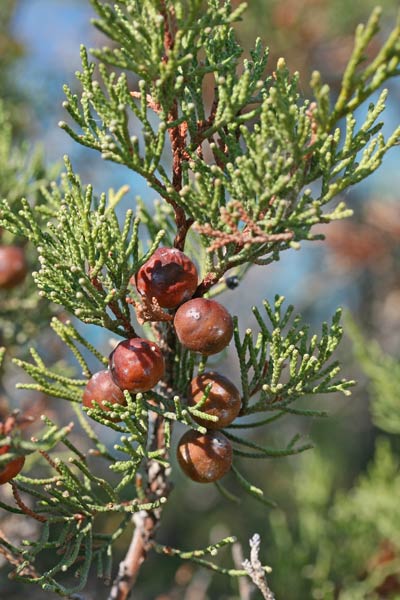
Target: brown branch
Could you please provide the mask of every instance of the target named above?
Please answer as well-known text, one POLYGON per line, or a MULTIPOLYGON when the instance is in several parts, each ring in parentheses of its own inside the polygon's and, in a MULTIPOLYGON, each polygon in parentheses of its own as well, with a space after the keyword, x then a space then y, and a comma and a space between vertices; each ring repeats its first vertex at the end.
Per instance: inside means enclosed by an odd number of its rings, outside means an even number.
POLYGON ((204 278, 198 286, 194 295, 194 297, 201 297, 218 282, 224 273, 226 269, 222 269, 216 272, 209 272, 204 278))
POLYGON ((133 518, 135 525, 135 530, 128 550, 124 560, 120 563, 117 577, 114 581, 108 600, 126 600, 129 596, 137 577, 140 568, 146 558, 147 552, 147 547, 149 535, 155 524, 145 511, 143 516, 140 511, 133 518))
MULTIPOLYGON (((168 132, 171 144, 173 160, 172 161, 172 185, 177 193, 182 189, 182 162, 189 159, 187 154, 186 147, 187 123, 183 123, 169 129, 168 132)), ((193 221, 192 219, 187 219, 183 208, 174 202, 175 221, 177 228, 177 233, 174 242, 174 246, 181 251, 183 250, 187 233, 193 221)), ((173 105, 168 117, 168 122, 176 121, 178 117, 178 105, 176 99, 174 99, 173 105)))
POLYGON ((43 523, 47 521, 47 518, 41 515, 39 515, 29 508, 22 500, 19 494, 19 491, 14 481, 10 481, 11 484, 14 498, 17 504, 22 511, 28 516, 34 519, 43 523))
MULTIPOLYGON (((150 511, 141 511, 135 514, 133 518, 135 529, 125 558, 121 562, 109 596, 109 600, 127 600, 135 583, 141 566, 146 558, 161 517, 161 507, 150 511)), ((169 128, 168 133, 172 150, 172 187, 178 195, 182 188, 182 163, 189 158, 186 147, 187 123, 184 122, 169 128)), ((151 501, 168 496, 170 491, 169 474, 169 467, 165 467, 155 460, 149 460, 147 464, 147 484, 144 492, 145 500, 151 501)), ((161 190, 166 192, 165 199, 173 207, 177 229, 174 246, 183 251, 187 233, 194 220, 187 218, 184 210, 173 197, 168 196, 168 192, 162 184, 155 179, 155 182, 161 190)), ((165 0, 161 0, 161 13, 164 19, 164 42, 165 54, 162 61, 167 62, 169 53, 174 46, 174 30, 175 26, 173 9, 168 10, 165 0)), ((163 450, 166 457, 164 426, 163 419, 151 411, 149 415, 150 422, 153 427, 153 434, 149 446, 150 450, 163 450)), ((166 385, 171 385, 175 339, 172 328, 168 328, 168 332, 164 341, 166 348, 166 385)), ((178 120, 178 104, 175 98, 166 121, 171 124, 178 120)), ((143 318, 152 317, 153 314, 145 315, 146 311, 152 313, 157 312, 157 306, 144 307, 143 318)), ((147 98, 148 105, 153 99, 147 98)))
MULTIPOLYGON (((57 471, 61 476, 62 474, 62 472, 55 462, 53 461, 47 452, 43 450, 39 450, 39 452, 52 468, 57 471)), ((35 438, 31 438, 32 441, 37 441, 37 439, 35 438)))
MULTIPOLYGON (((161 507, 150 511, 141 511, 135 514, 133 518, 135 529, 127 554, 119 566, 118 573, 114 581, 108 600, 127 600, 136 581, 140 568, 152 546, 152 542, 161 517, 161 507)), ((154 460, 149 460, 147 467, 147 474, 146 501, 153 501, 162 497, 167 497, 170 491, 169 476, 169 469, 154 460)), ((154 427, 151 445, 151 449, 165 449, 164 426, 163 419, 154 413, 149 414, 154 427)))
POLYGON ((251 550, 250 555, 250 559, 247 559, 242 563, 244 568, 255 585, 261 593, 265 600, 275 600, 275 597, 268 585, 266 577, 265 569, 259 559, 260 542, 260 538, 259 534, 254 534, 250 541, 250 546, 251 550))
MULTIPOLYGON (((186 149, 187 123, 185 122, 168 129, 168 134, 170 139, 172 151, 172 186, 178 194, 182 188, 182 161, 190 159, 186 149)), ((174 37, 176 29, 175 14, 173 7, 167 8, 165 0, 161 0, 161 14, 164 19, 164 42, 165 54, 162 60, 166 63, 169 59, 169 54, 174 46, 174 37)), ((187 233, 193 222, 193 219, 187 219, 183 208, 175 201, 169 201, 174 209, 177 232, 174 242, 174 246, 179 250, 183 250, 187 233)), ((167 122, 172 123, 178 120, 178 104, 175 98, 168 115, 167 122)))
MULTIPOLYGON (((173 49, 174 43, 173 31, 171 25, 171 21, 174 16, 174 11, 173 7, 167 8, 165 0, 160 0, 160 12, 164 19, 164 45, 165 51, 164 62, 168 62, 168 56, 169 52, 173 49)), ((173 27, 176 27, 175 23, 173 27)))
MULTIPOLYGON (((200 225, 197 222, 194 227, 198 232, 216 239, 215 246, 208 249, 209 252, 226 244, 222 240, 227 239, 226 243, 236 243, 239 248, 249 244, 260 243, 266 243, 280 241, 285 241, 293 237, 293 232, 287 231, 274 234, 266 232, 265 229, 252 218, 243 206, 240 201, 234 200, 229 203, 232 210, 228 210, 224 206, 220 208, 220 215, 222 223, 226 226, 224 230, 215 229, 209 224, 200 225), (244 229, 239 229, 238 222, 243 221, 246 225, 244 229)), ((264 214, 261 218, 265 218, 264 214)), ((264 227, 267 225, 263 223, 264 227)))

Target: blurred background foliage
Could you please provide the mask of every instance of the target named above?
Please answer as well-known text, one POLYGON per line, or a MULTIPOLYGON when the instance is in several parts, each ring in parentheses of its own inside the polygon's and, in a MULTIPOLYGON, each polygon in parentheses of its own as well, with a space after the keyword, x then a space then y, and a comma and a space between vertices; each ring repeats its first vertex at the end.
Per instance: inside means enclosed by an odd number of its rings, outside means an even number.
MULTIPOLYGON (((0 5, 0 94, 2 99, 8 101, 10 106, 21 100, 21 92, 16 84, 12 74, 12 67, 16 60, 23 56, 23 45, 12 32, 12 20, 14 16, 16 8, 16 0, 8 0, 0 5)), ((16 121, 19 117, 17 113, 21 112, 16 110, 13 116, 16 121)))
MULTIPOLYGON (((228 534, 236 534, 246 555, 248 537, 257 530, 262 536, 262 560, 274 567, 269 582, 278 599, 293 600, 323 599, 400 598, 400 514, 399 510, 400 390, 400 293, 399 260, 400 208, 398 193, 400 188, 399 149, 393 150, 380 171, 350 194, 355 214, 349 221, 326 228, 327 240, 288 254, 261 275, 257 267, 250 271, 244 284, 255 305, 282 292, 312 324, 330 316, 338 305, 346 305, 352 317, 347 320, 348 337, 339 357, 347 365, 345 374, 360 381, 350 400, 336 399, 321 407, 331 412, 329 418, 304 425, 304 435, 309 435, 317 448, 290 460, 281 459, 246 467, 249 474, 279 506, 270 510, 246 497, 240 505, 220 497, 217 488, 192 484, 176 471, 174 498, 167 507, 159 541, 183 548, 202 547, 228 534)), ((91 11, 89 3, 81 0, 5 0, 0 3, 0 97, 4 99, 14 128, 14 144, 43 140, 45 155, 35 180, 44 177, 48 168, 67 151, 78 166, 84 180, 103 188, 130 184, 132 193, 152 202, 144 183, 113 164, 97 170, 90 151, 74 146, 55 125, 63 116, 61 83, 70 82, 79 63, 79 42, 94 46, 88 21, 91 11)), ((270 71, 279 56, 284 56, 290 69, 300 71, 303 90, 307 95, 310 73, 317 68, 334 90, 350 53, 355 25, 366 19, 375 2, 369 0, 252 0, 237 32, 246 48, 259 36, 271 48, 270 71)), ((243 583, 239 589, 235 583, 170 558, 155 558, 145 563, 136 597, 140 600, 245 600, 258 597, 243 583)), ((59 423, 66 421, 65 408, 51 401, 18 395, 12 390, 16 374, 8 367, 2 377, 2 392, 13 407, 22 400, 27 411, 35 405, 58 414, 59 423)), ((243 328, 252 326, 251 311, 240 290, 226 292, 223 302, 242 319, 243 328)), ((399 122, 400 88, 396 80, 391 84, 386 126, 389 131, 399 122)), ((27 589, 7 580, 7 565, 0 572, 0 597, 19 600, 27 589)), ((398 0, 382 0, 383 28, 392 26, 398 7, 398 0)), ((13 518, 0 513, 0 529, 12 538, 20 527, 13 518)), ((84 330, 104 350, 110 341, 92 327, 84 330)), ((16 186, 7 187, 8 177, 1 178, 4 163, 0 166, 1 196, 12 194, 16 186)), ((95 580, 88 599, 107 597, 95 580)), ((23 287, 14 293, 14 307, 22 303, 26 294, 23 287)), ((234 366, 228 354, 220 369, 231 373, 234 366)), ((23 536, 35 535, 35 525, 26 521, 23 536)), ((293 421, 289 418, 279 436, 291 434, 293 421)), ((29 588, 31 598, 43 598, 43 592, 29 588)), ((121 554, 126 546, 130 531, 120 541, 121 554)), ((267 442, 274 444, 274 427, 272 423, 267 442)), ((114 442, 111 433, 104 430, 107 443, 114 442)), ((6 307, 0 298, 0 320, 6 307)), ((234 560, 240 560, 240 548, 236 546, 234 560)), ((15 320, 23 322, 25 315, 20 311, 15 320)), ((44 328, 44 311, 37 315, 44 328)), ((226 485, 235 493, 231 480, 226 485)), ((227 565, 233 557, 225 555, 227 565)))

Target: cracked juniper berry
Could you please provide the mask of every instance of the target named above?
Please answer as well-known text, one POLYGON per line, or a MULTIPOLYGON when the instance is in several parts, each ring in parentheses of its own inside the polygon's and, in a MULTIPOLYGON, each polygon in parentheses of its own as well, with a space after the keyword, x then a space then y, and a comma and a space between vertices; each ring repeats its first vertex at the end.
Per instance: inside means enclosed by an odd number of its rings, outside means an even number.
POLYGON ((191 260, 182 252, 174 248, 158 248, 151 257, 139 270, 135 277, 131 278, 131 282, 136 284, 137 289, 139 293, 149 299, 154 298, 162 308, 172 309, 178 306, 192 297, 197 287, 198 281, 197 269, 191 260))

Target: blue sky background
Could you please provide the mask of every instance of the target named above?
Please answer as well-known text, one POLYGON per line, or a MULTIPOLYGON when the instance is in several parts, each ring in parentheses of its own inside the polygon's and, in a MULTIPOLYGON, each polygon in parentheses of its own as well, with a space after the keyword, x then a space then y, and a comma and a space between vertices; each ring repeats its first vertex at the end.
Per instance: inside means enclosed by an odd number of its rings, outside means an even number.
POLYGON ((57 125, 58 121, 70 118, 61 105, 64 99, 63 84, 67 83, 72 89, 78 89, 75 73, 81 66, 79 51, 82 43, 88 48, 98 45, 101 34, 90 24, 90 20, 95 14, 89 2, 78 0, 21 0, 14 21, 14 32, 25 48, 25 57, 17 64, 16 75, 21 87, 31 90, 35 114, 33 132, 33 138, 43 144, 48 162, 59 161, 65 153, 71 157, 75 169, 81 174, 84 181, 94 183, 98 191, 102 191, 111 186, 117 187, 127 182, 137 194, 149 193, 147 187, 141 179, 124 168, 109 162, 103 162, 97 153, 78 145, 63 131, 57 125))

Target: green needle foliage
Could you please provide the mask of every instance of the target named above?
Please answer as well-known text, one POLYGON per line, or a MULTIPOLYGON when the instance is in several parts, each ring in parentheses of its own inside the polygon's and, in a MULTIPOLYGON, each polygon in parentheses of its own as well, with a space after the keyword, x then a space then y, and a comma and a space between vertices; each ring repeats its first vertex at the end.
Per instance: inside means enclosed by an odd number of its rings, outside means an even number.
POLYGON ((280 509, 271 515, 273 570, 274 576, 273 585, 276 592, 295 593, 300 597, 309 597, 344 600, 397 598, 400 590, 399 546, 400 532, 400 514, 398 500, 400 489, 400 463, 398 454, 400 373, 398 360, 382 352, 377 343, 366 340, 352 321, 346 318, 346 325, 354 344, 355 354, 363 371, 368 377, 368 390, 371 400, 370 409, 373 422, 379 430, 373 458, 350 490, 334 491, 335 466, 318 452, 298 466, 298 471, 294 478, 293 494, 296 498, 296 516, 290 522, 280 509), (301 568, 307 576, 299 582, 297 575, 288 577, 284 561, 290 552, 294 572, 301 568))
MULTIPOLYGON (((115 211, 104 195, 94 199, 91 185, 83 189, 78 179, 72 172, 71 165, 66 161, 67 171, 60 186, 54 184, 49 191, 43 191, 48 204, 39 211, 24 199, 17 215, 8 210, 8 202, 3 203, 7 208, 10 230, 26 237, 34 243, 39 253, 40 270, 33 275, 42 296, 65 307, 85 322, 99 325, 120 334, 129 333, 134 335, 134 331, 130 324, 129 309, 126 299, 129 278, 154 251, 163 235, 162 230, 157 236, 148 253, 138 259, 138 220, 134 218, 132 209, 128 211, 121 229, 115 211), (41 225, 43 211, 52 217, 45 228, 41 225)), ((119 200, 114 198, 114 205, 119 200)))
MULTIPOLYGON (((400 127, 385 140, 379 120, 388 93, 383 90, 373 104, 371 98, 386 80, 399 74, 400 40, 398 25, 370 63, 363 57, 378 30, 379 10, 374 11, 366 26, 358 28, 354 47, 337 100, 315 72, 312 81, 315 98, 302 99, 298 73, 291 74, 282 58, 270 68, 267 63, 268 53, 258 39, 247 60, 231 26, 243 15, 244 4, 233 10, 229 1, 120 0, 113 4, 91 0, 98 15, 93 24, 109 38, 111 46, 91 51, 99 63, 90 62, 86 48, 81 48, 80 95, 65 86, 65 107, 71 119, 59 125, 77 142, 99 152, 104 160, 118 163, 143 177, 160 198, 152 211, 138 199, 135 207, 122 212, 120 202, 127 189, 97 196, 90 185, 83 186, 68 160, 60 181, 42 190, 43 201, 38 205, 26 198, 15 212, 9 199, 0 203, 0 226, 34 243, 41 265, 33 275, 40 296, 64 307, 74 317, 129 339, 138 335, 133 315, 164 352, 167 373, 155 390, 141 394, 125 394, 126 406, 105 403, 108 412, 96 406, 82 411, 81 400, 95 357, 103 368, 109 362, 69 321, 53 319, 52 328, 77 359, 82 379, 66 377, 58 365, 48 368, 36 349, 31 350, 32 361, 15 361, 34 381, 18 385, 69 401, 87 438, 87 447, 79 448, 69 439, 70 427, 61 429, 45 418, 48 431, 32 443, 18 442, 14 451, 41 452, 51 472, 45 480, 18 475, 12 485, 19 510, 44 523, 41 538, 22 549, 8 547, 19 565, 14 576, 70 598, 84 588, 92 566, 107 583, 111 579, 113 546, 132 520, 136 527, 132 540, 142 559, 150 549, 197 563, 232 576, 243 576, 244 570, 225 568, 202 557, 234 542, 232 536, 207 549, 185 552, 158 544, 152 539, 170 490, 170 452, 175 421, 204 434, 207 430, 194 419, 216 420, 203 410, 209 389, 195 407, 187 404, 187 385, 195 373, 205 370, 208 360, 180 346, 172 324, 173 313, 138 302, 132 277, 162 243, 198 257, 201 280, 194 296, 216 295, 225 288, 223 276, 230 268, 240 280, 251 264, 266 265, 279 259, 281 251, 300 247, 301 241, 321 239, 312 227, 351 215, 340 194, 378 169, 386 152, 400 141, 400 127), (92 428, 84 413, 115 432, 117 439, 112 450, 103 443, 98 429, 92 428), (65 445, 70 458, 50 458, 44 445, 49 441, 65 445), (52 567, 40 572, 40 555, 57 548, 57 557, 52 567), (119 512, 120 520, 111 533, 104 533, 104 518, 119 512), (366 100, 370 102, 364 121, 356 121, 353 112, 366 100), (32 496, 33 508, 27 510, 19 492, 32 496), (64 574, 74 573, 78 580, 71 585, 64 574), (207 84, 213 91, 209 102, 204 90, 207 84), (110 473, 100 470, 104 460, 110 473)), ((279 447, 258 444, 239 430, 269 425, 289 414, 304 417, 325 416, 325 411, 305 407, 304 397, 339 392, 348 395, 353 382, 339 379, 340 363, 332 358, 341 338, 340 311, 315 335, 278 294, 272 302, 264 301, 262 309, 253 308, 258 330, 242 332, 235 318, 234 340, 242 390, 242 408, 238 420, 223 431, 234 447, 233 483, 267 506, 275 504, 243 474, 245 459, 277 458, 302 452, 312 446, 297 434, 279 447)), ((227 499, 236 497, 218 482, 217 487, 227 499)), ((118 598, 119 575, 109 598, 118 598)), ((136 576, 135 565, 128 576, 130 588, 136 576)))

